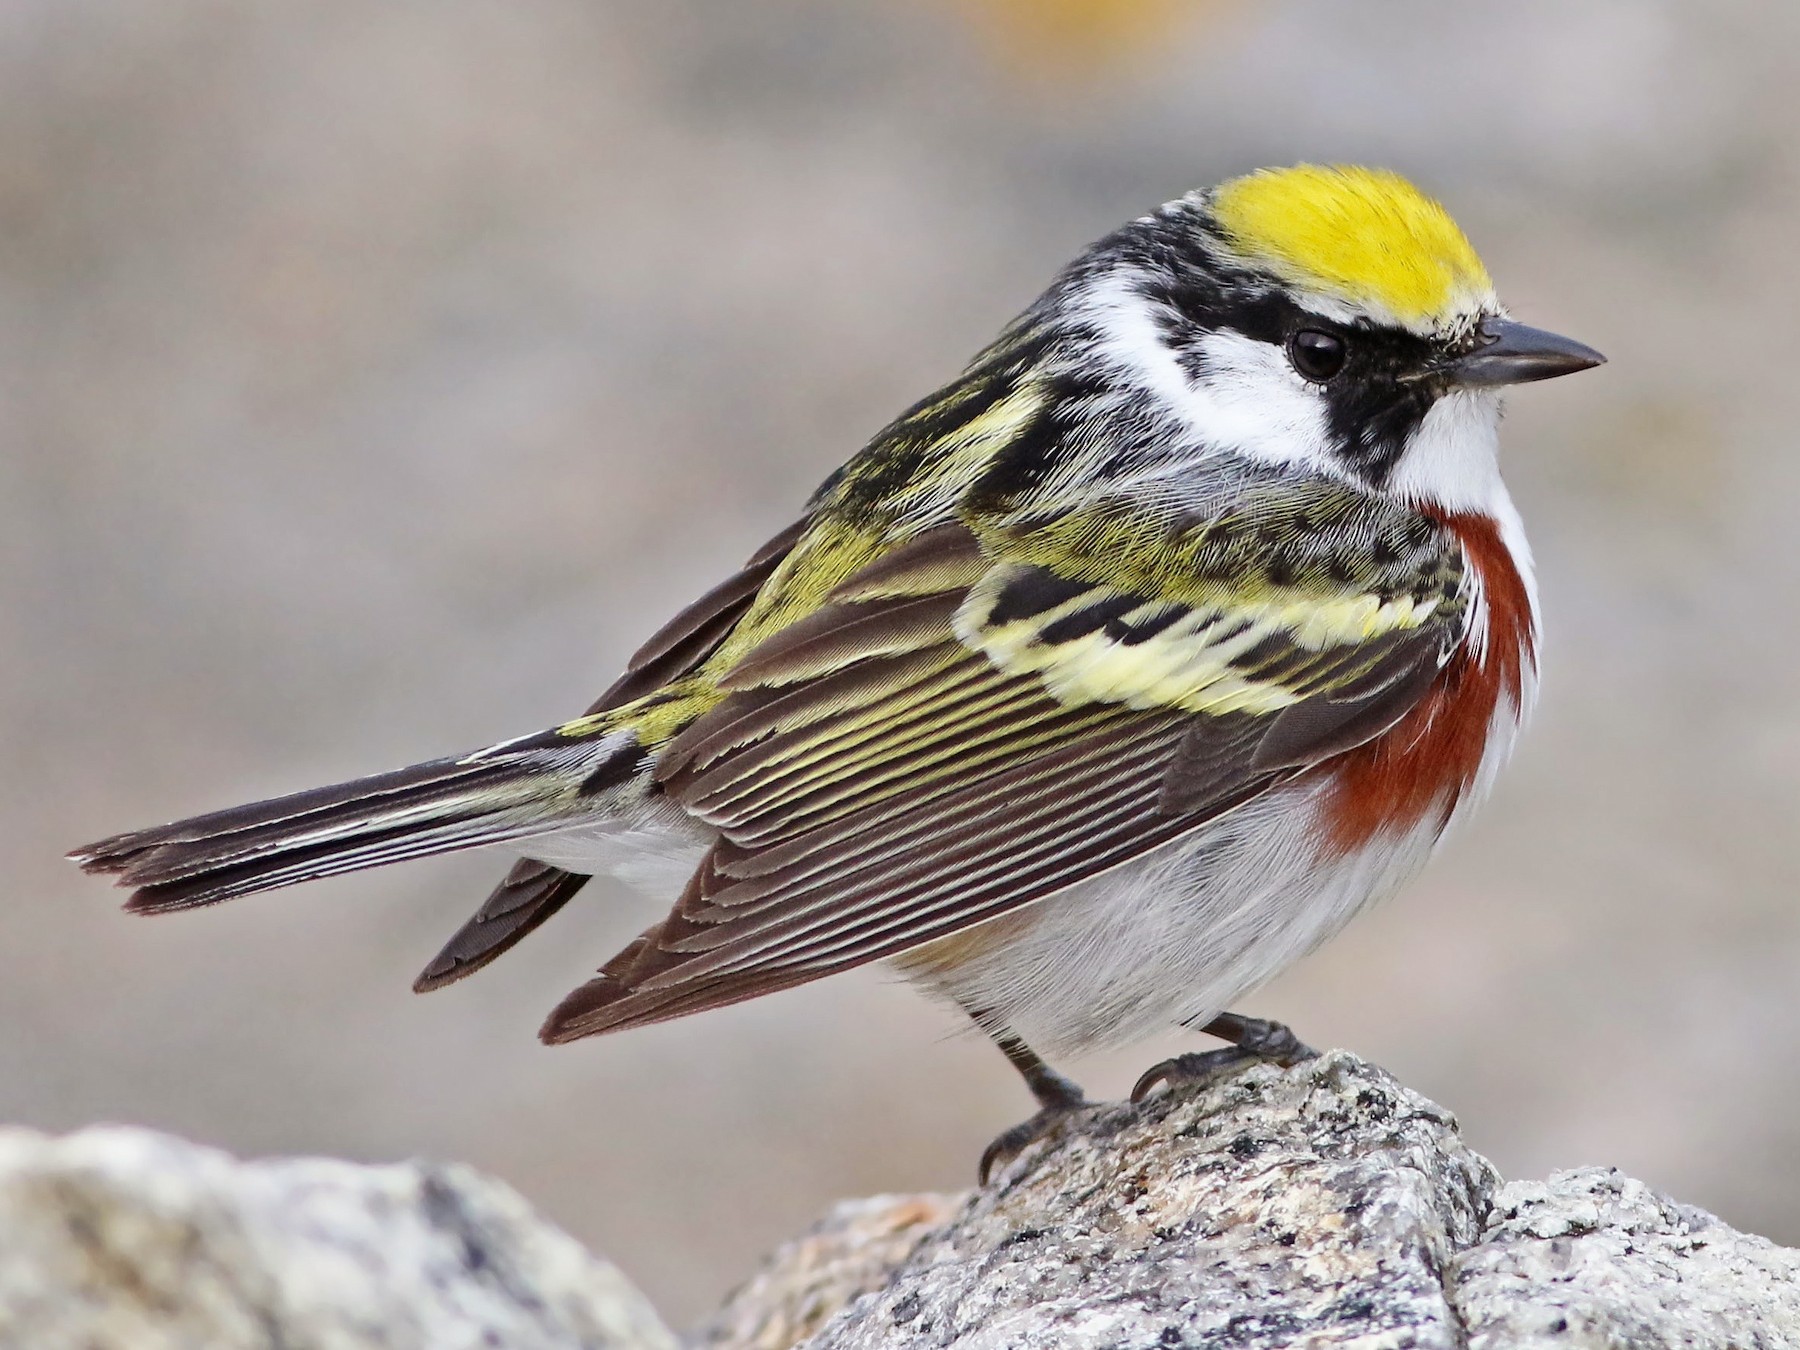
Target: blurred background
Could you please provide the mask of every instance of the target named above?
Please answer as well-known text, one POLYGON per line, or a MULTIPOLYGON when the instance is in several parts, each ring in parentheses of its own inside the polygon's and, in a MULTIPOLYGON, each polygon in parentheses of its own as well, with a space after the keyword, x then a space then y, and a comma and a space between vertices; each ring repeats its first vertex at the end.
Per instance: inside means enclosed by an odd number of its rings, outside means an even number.
MULTIPOLYGON (((1523 0, 1506 6, 1206 0, 11 0, 0 5, 0 764, 0 1119, 58 1130, 97 1120, 141 1121, 240 1151, 461 1158, 497 1173, 636 1277, 671 1316, 691 1319, 836 1197, 968 1184, 982 1144, 1030 1106, 1013 1073, 948 1015, 870 970, 686 1022, 549 1051, 533 1040, 541 1015, 654 915, 651 902, 601 887, 481 978, 424 999, 408 983, 505 866, 479 854, 366 874, 155 923, 130 918, 59 855, 96 835, 479 745, 579 711, 644 635, 783 524, 817 480, 899 409, 949 376, 1088 239, 1186 189, 1265 163, 1344 159, 1396 166, 1449 202, 1522 318, 1591 341, 1613 359, 1604 371, 1514 397, 1506 467, 1537 544, 1549 636, 1542 712, 1491 806, 1416 886, 1245 1006, 1376 1059, 1459 1113, 1470 1139, 1511 1176, 1610 1162, 1781 1242, 1800 1243, 1800 837, 1794 324, 1800 300, 1800 7, 1783 0, 1523 0)), ((1170 1041, 1070 1066, 1095 1091, 1116 1096, 1170 1041)))

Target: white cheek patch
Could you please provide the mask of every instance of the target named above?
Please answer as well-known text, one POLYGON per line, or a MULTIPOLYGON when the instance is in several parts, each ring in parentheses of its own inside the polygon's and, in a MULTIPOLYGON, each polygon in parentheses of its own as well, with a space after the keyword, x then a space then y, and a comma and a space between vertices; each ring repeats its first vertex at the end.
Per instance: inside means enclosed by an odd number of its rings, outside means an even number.
POLYGON ((1321 388, 1296 373, 1283 348, 1231 330, 1220 330, 1205 334, 1197 345, 1202 357, 1200 374, 1192 386, 1224 440, 1234 448, 1267 462, 1300 464, 1342 476, 1343 469, 1329 452, 1329 406, 1321 388))
POLYGON ((1343 471, 1328 454, 1328 410, 1321 390, 1295 373, 1282 348, 1226 329, 1207 333, 1198 341, 1198 374, 1191 374, 1165 339, 1152 302, 1139 292, 1131 276, 1114 274, 1095 281, 1084 298, 1084 312, 1100 336, 1098 354, 1125 378, 1153 395, 1188 430, 1197 446, 1238 452, 1268 463, 1302 465, 1342 477, 1343 471))

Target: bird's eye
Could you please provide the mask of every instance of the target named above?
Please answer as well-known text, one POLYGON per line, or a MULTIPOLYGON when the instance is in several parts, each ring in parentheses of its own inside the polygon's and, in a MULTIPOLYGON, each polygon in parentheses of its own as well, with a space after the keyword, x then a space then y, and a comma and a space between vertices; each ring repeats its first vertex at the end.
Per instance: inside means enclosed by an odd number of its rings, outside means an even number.
POLYGON ((1294 333, 1288 342, 1288 354, 1293 367, 1302 377, 1315 382, 1327 382, 1340 372, 1346 361, 1348 352, 1345 340, 1336 334, 1314 329, 1303 329, 1294 333))

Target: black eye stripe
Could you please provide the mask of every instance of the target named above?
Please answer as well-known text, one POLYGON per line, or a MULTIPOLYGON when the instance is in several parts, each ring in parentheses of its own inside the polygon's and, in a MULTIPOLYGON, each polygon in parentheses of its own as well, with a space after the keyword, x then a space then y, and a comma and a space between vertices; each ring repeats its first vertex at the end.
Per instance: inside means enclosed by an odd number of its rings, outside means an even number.
POLYGON ((1346 342, 1343 368, 1326 377, 1320 367, 1311 377, 1326 405, 1328 431, 1337 456, 1358 477, 1375 488, 1384 485, 1441 389, 1433 382, 1416 379, 1419 373, 1440 363, 1445 344, 1401 329, 1324 317, 1300 304, 1274 276, 1241 266, 1202 229, 1191 233, 1176 231, 1161 217, 1132 224, 1068 275, 1071 287, 1123 272, 1149 305, 1160 334, 1191 379, 1215 377, 1202 339, 1210 332, 1234 333, 1275 347, 1293 365, 1293 341, 1303 331, 1333 334, 1346 342))

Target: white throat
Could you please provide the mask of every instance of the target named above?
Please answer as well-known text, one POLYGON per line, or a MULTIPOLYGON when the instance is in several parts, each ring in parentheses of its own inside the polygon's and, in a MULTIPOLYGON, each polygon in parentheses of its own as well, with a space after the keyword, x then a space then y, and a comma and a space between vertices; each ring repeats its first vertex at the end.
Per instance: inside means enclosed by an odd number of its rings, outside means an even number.
MULTIPOLYGON (((1081 297, 1080 308, 1098 335, 1098 355, 1124 380, 1155 397, 1195 452, 1227 451, 1272 464, 1301 468, 1362 485, 1330 450, 1330 409, 1323 389, 1296 373, 1281 346, 1222 328, 1199 337, 1197 372, 1170 346, 1157 305, 1141 290, 1142 277, 1126 269, 1095 277, 1081 297)), ((1412 434, 1388 482, 1386 492, 1409 505, 1440 513, 1481 515, 1493 519, 1524 580, 1535 610, 1536 596, 1530 552, 1519 516, 1500 476, 1497 457, 1500 400, 1492 390, 1453 390, 1438 398, 1412 434)))
POLYGON ((1432 505, 1447 511, 1497 515, 1501 507, 1510 512, 1511 503, 1498 469, 1499 397, 1492 391, 1453 390, 1438 398, 1409 439, 1389 481, 1389 492, 1407 502, 1432 505))
MULTIPOLYGON (((1458 390, 1441 396, 1412 435, 1389 481, 1389 492, 1407 504, 1436 513, 1476 515, 1492 519, 1526 590, 1532 628, 1536 630, 1538 599, 1532 556, 1520 516, 1500 475, 1497 456, 1500 400, 1495 392, 1458 390)), ((1475 605, 1473 640, 1480 646, 1487 641, 1485 599, 1475 605)), ((1526 700, 1527 704, 1536 688, 1533 669, 1526 700)))

